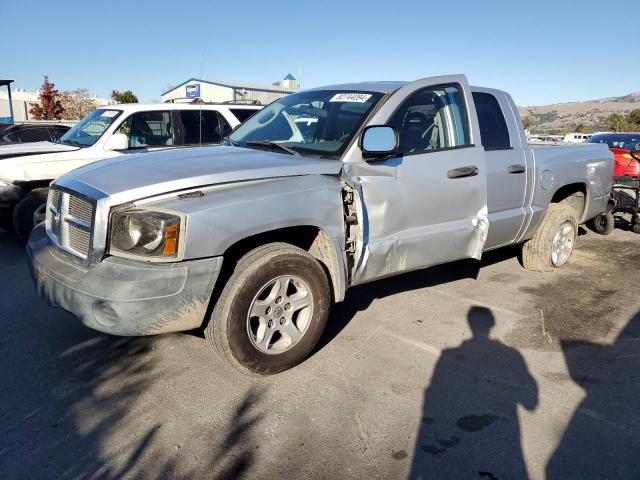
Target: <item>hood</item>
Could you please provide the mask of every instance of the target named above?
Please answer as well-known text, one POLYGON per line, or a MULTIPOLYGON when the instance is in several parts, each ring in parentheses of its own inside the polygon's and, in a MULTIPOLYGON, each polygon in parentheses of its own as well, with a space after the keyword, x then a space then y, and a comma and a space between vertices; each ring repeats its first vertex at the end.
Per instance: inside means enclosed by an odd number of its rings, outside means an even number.
POLYGON ((75 190, 80 189, 84 185, 111 197, 113 203, 122 203, 180 190, 217 184, 280 177, 307 175, 336 175, 340 173, 343 164, 340 160, 321 159, 277 153, 262 150, 225 146, 211 146, 207 147, 181 148, 159 152, 130 155, 100 161, 73 171, 58 179, 55 184, 75 190))
POLYGON ((19 143, 0 145, 0 159, 40 154, 53 153, 78 150, 81 147, 79 147, 43 141, 41 142, 19 143))

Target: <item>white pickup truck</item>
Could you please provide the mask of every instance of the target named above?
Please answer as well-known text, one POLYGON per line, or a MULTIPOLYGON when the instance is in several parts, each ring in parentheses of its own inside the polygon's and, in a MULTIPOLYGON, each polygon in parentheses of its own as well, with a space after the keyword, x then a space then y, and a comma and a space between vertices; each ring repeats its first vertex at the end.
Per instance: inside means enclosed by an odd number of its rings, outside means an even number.
POLYGON ((39 142, 0 146, 0 227, 13 226, 19 237, 25 240, 33 226, 44 219, 44 207, 50 182, 71 170, 99 160, 130 154, 182 146, 188 146, 220 143, 224 136, 262 107, 255 105, 223 104, 122 104, 97 109, 83 118, 56 143, 48 142, 39 142))

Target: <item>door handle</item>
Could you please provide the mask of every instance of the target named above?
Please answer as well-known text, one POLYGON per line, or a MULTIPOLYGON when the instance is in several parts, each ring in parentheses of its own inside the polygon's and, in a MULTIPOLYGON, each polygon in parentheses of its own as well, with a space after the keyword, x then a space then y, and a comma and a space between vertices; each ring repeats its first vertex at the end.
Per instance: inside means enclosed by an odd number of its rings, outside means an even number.
POLYGON ((447 174, 448 178, 451 179, 467 177, 474 176, 478 175, 479 172, 478 167, 471 165, 473 166, 467 166, 454 169, 448 171, 447 174))
POLYGON ((526 169, 526 166, 521 164, 515 164, 517 165, 512 165, 508 167, 508 173, 511 174, 516 174, 525 173, 526 169))

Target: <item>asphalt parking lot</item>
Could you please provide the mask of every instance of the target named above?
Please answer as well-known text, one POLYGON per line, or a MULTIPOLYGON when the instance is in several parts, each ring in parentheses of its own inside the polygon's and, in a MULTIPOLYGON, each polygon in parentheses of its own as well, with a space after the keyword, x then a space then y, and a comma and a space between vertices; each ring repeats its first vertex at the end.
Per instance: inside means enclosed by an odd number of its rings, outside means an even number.
POLYGON ((317 352, 305 363, 283 374, 263 379, 247 378, 225 367, 203 339, 189 333, 140 338, 117 338, 91 331, 62 310, 49 307, 35 295, 22 249, 9 235, 0 232, 0 470, 3 478, 281 478, 527 478, 637 478, 640 471, 640 296, 640 236, 618 228, 607 238, 583 230, 570 266, 547 275, 523 271, 512 248, 487 254, 482 262, 463 261, 355 288, 333 311, 330 328, 317 352))

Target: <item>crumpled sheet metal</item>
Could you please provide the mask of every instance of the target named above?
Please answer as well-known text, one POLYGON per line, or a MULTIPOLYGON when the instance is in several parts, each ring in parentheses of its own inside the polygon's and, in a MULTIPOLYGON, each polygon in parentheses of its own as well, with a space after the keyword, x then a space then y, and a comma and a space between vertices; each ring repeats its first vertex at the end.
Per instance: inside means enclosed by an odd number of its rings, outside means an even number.
POLYGON ((356 192, 361 230, 355 267, 352 273, 352 285, 358 284, 404 272, 418 269, 449 261, 466 258, 481 259, 489 228, 488 210, 485 193, 473 188, 460 193, 458 200, 462 205, 481 205, 475 215, 453 220, 446 218, 456 205, 422 205, 414 207, 405 207, 412 202, 404 197, 403 180, 394 165, 387 169, 371 171, 365 163, 345 167, 347 174, 357 181, 348 182, 356 192))

